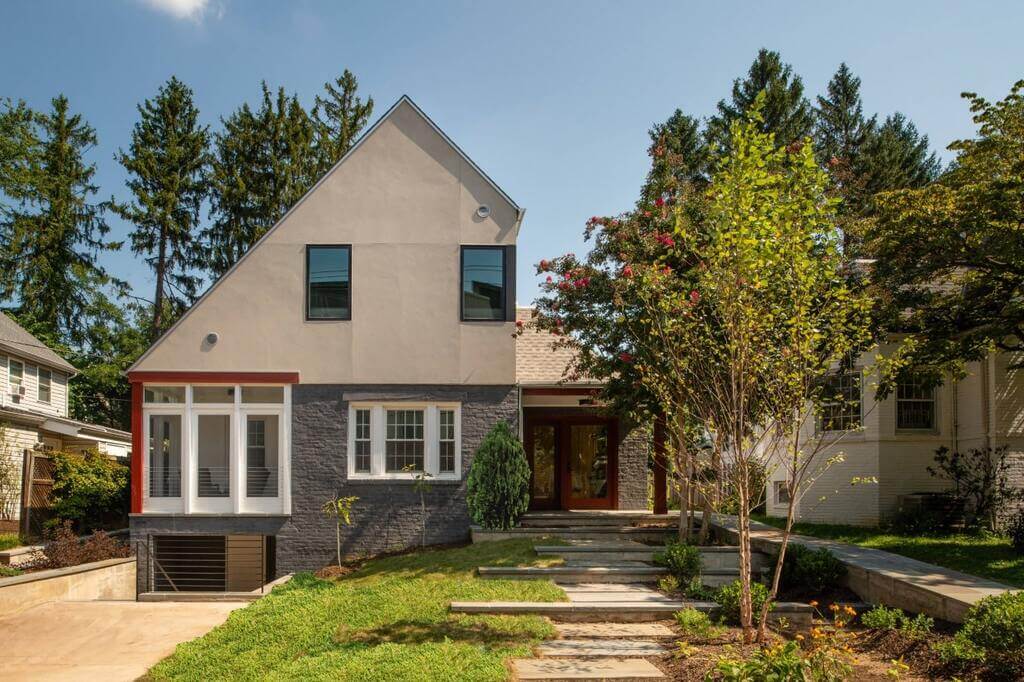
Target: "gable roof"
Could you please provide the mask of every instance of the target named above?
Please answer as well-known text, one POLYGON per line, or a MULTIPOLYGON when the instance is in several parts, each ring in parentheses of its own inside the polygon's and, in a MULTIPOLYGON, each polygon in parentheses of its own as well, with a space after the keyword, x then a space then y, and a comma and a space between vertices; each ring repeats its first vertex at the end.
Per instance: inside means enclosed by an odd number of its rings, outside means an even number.
POLYGON ((0 350, 22 358, 29 359, 45 366, 61 370, 69 374, 77 374, 77 369, 41 341, 27 331, 6 313, 1 313, 0 318, 0 350))
POLYGON ((510 205, 516 216, 515 230, 518 231, 526 210, 521 207, 500 187, 407 95, 403 95, 365 131, 345 154, 269 229, 255 242, 247 250, 235 263, 207 288, 205 292, 180 316, 178 320, 155 341, 146 350, 125 372, 133 372, 211 293, 245 261, 247 257, 275 232, 328 178, 358 150, 368 138, 405 103, 418 115, 501 197, 510 205))
POLYGON ((567 381, 566 370, 576 354, 570 347, 552 347, 556 337, 531 325, 534 309, 529 307, 518 307, 516 316, 517 322, 522 322, 525 329, 516 339, 516 382, 521 386, 592 385, 601 383, 584 377, 576 381, 567 381))

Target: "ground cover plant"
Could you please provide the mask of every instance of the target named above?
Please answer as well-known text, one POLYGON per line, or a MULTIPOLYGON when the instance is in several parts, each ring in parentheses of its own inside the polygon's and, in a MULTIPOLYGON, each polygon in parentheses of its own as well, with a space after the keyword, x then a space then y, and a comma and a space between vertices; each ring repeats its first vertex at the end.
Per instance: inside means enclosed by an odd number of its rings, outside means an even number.
POLYGON ((10 549, 21 545, 20 536, 16 533, 0 533, 0 551, 10 549))
POLYGON ((450 616, 448 610, 449 601, 482 600, 558 601, 565 598, 562 591, 547 581, 482 580, 474 572, 479 565, 507 566, 539 563, 529 540, 508 540, 451 549, 431 550, 368 561, 362 568, 338 580, 321 580, 309 574, 301 574, 251 606, 233 613, 225 624, 201 638, 179 646, 174 654, 154 667, 149 674, 150 679, 247 679, 440 680, 505 680, 508 674, 504 662, 509 657, 530 655, 531 646, 555 633, 551 625, 541 618, 528 616, 450 616))
MULTIPOLYGON (((826 524, 794 523, 794 533, 882 550, 997 581, 1013 587, 1024 588, 1024 557, 1016 552, 1009 538, 990 534, 951 533, 947 534, 907 534, 885 529, 826 524)), ((758 515, 757 520, 780 528, 785 521, 781 519, 758 515)))

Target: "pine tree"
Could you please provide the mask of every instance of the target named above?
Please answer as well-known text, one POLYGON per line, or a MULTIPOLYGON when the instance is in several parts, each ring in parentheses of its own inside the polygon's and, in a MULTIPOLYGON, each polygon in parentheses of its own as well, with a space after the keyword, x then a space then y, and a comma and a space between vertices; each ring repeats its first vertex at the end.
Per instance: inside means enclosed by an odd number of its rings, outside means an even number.
POLYGON ((646 204, 667 193, 671 194, 686 182, 702 182, 707 176, 710 154, 699 120, 683 113, 681 109, 677 109, 664 123, 656 124, 648 131, 651 142, 649 154, 653 160, 641 193, 640 202, 646 204))
MULTIPOLYGON (((37 116, 23 101, 13 102, 6 98, 0 101, 0 201, 5 196, 12 202, 24 200, 28 196, 31 181, 39 166, 40 146, 35 130, 37 116)), ((0 216, 7 214, 11 207, 4 203, 0 203, 0 216)))
POLYGON ((742 119, 760 92, 765 90, 765 100, 760 131, 775 134, 775 143, 785 145, 813 134, 814 117, 811 105, 805 97, 802 79, 794 74, 790 65, 783 63, 779 53, 762 48, 752 64, 745 79, 737 79, 733 82, 731 101, 722 100, 717 104, 718 114, 709 120, 709 137, 724 149, 728 144, 730 122, 742 119))
POLYGON ((364 102, 357 96, 358 80, 347 68, 333 84, 329 82, 324 84, 325 97, 317 96, 312 114, 316 131, 316 146, 318 169, 318 176, 325 173, 349 150, 372 115, 374 102, 371 96, 364 102))
POLYGON ((8 131, 14 131, 14 137, 5 137, 5 154, 14 154, 6 165, 4 192, 12 203, 5 209, 0 250, 0 298, 17 300, 19 315, 31 320, 49 337, 64 343, 76 343, 84 335, 87 316, 83 313, 90 305, 98 289, 111 281, 98 262, 100 252, 118 249, 121 244, 104 240, 108 230, 104 204, 92 201, 99 188, 93 183, 96 167, 85 160, 86 153, 97 144, 95 130, 78 114, 71 113, 68 99, 62 95, 52 99, 52 109, 48 114, 34 115, 21 105, 5 111, 8 131))
POLYGON ((223 130, 215 136, 215 152, 211 170, 211 216, 214 221, 204 235, 209 248, 208 266, 214 277, 223 274, 304 195, 317 179, 318 161, 314 144, 316 133, 314 123, 295 96, 288 97, 283 88, 279 88, 275 96, 264 82, 262 86, 262 103, 255 113, 247 103, 223 120, 223 130))
POLYGON ((935 153, 929 151, 929 138, 919 133, 915 125, 903 113, 896 113, 887 117, 881 125, 873 127, 864 147, 861 166, 857 171, 865 175, 865 190, 869 196, 888 190, 923 187, 937 178, 941 170, 941 162, 935 153))
POLYGON ((833 159, 849 162, 858 157, 875 124, 875 116, 867 120, 863 113, 863 106, 860 94, 861 79, 853 75, 847 64, 842 63, 827 85, 827 96, 818 95, 817 100, 818 106, 816 110, 817 119, 815 129, 816 152, 825 165, 833 159))
POLYGON ((115 157, 129 173, 127 185, 135 200, 129 203, 114 203, 115 212, 135 226, 130 235, 133 253, 144 255, 155 276, 155 288, 152 309, 151 338, 156 339, 170 326, 174 317, 195 300, 201 280, 195 272, 204 262, 202 246, 198 232, 200 206, 208 193, 207 167, 209 140, 208 127, 200 124, 198 110, 194 104, 192 90, 173 76, 159 91, 153 100, 145 100, 138 108, 140 119, 134 127, 128 153, 121 151, 115 157))

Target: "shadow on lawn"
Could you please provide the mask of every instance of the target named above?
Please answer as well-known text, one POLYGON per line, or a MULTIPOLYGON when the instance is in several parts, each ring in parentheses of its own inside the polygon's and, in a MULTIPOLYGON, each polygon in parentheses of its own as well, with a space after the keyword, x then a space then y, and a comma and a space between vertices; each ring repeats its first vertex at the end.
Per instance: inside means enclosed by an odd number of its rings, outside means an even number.
POLYGON ((377 576, 411 578, 432 575, 473 574, 479 566, 513 566, 550 564, 554 559, 540 559, 533 550, 533 545, 540 541, 515 539, 510 540, 480 543, 458 547, 426 548, 370 560, 356 571, 342 579, 359 580, 377 576))
POLYGON ((339 627, 334 636, 334 641, 339 644, 363 644, 373 646, 389 643, 408 645, 414 645, 455 641, 497 648, 513 646, 523 638, 520 634, 518 638, 513 633, 494 627, 486 622, 457 620, 448 620, 436 623, 406 620, 401 620, 374 628, 353 631, 343 625, 339 627))

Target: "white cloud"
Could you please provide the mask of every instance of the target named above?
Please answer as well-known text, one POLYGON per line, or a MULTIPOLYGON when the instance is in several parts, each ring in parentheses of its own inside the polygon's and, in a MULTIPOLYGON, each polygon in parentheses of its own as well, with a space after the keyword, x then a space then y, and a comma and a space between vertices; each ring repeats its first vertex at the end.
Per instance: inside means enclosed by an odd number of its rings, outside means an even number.
POLYGON ((178 19, 186 19, 198 21, 212 11, 219 16, 222 12, 222 7, 214 7, 215 3, 210 0, 141 0, 146 4, 155 9, 166 13, 178 19))

